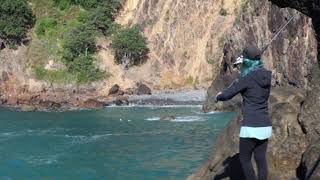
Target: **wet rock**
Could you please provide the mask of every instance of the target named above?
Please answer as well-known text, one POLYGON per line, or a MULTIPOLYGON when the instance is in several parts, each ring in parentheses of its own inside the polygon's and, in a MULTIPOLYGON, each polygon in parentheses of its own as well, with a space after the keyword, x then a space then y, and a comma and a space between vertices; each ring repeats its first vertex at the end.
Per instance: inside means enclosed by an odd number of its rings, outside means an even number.
POLYGON ((145 95, 146 94, 151 95, 152 93, 151 94, 151 89, 146 85, 142 83, 138 83, 137 86, 137 95, 145 95))
POLYGON ((127 97, 117 97, 115 101, 114 100, 114 104, 118 105, 116 106, 129 105, 129 102, 127 97))
POLYGON ((15 97, 10 96, 12 97, 8 97, 7 102, 6 104, 15 106, 16 105, 18 104, 18 98, 14 96, 15 97))
POLYGON ((39 105, 40 108, 43 109, 57 109, 61 107, 61 104, 60 103, 48 100, 40 100, 39 105))
POLYGON ((128 95, 137 95, 138 93, 138 89, 136 88, 128 88, 124 90, 124 93, 128 95))
POLYGON ((169 121, 174 120, 177 118, 174 116, 164 116, 160 117, 160 120, 165 121, 169 121))
POLYGON ((117 95, 118 91, 119 93, 120 88, 118 84, 116 84, 110 88, 108 95, 117 95))
POLYGON ((29 112, 37 110, 36 109, 36 107, 28 105, 25 105, 21 106, 21 111, 29 112))
POLYGON ((2 81, 8 81, 9 80, 9 76, 7 72, 5 71, 3 71, 2 74, 2 81))
POLYGON ((121 96, 125 94, 124 91, 120 90, 119 90, 117 94, 117 95, 121 96))
POLYGON ((303 155, 303 157, 300 165, 297 171, 299 179, 317 180, 320 179, 320 139, 316 141, 311 143, 306 150, 306 151, 303 155))
POLYGON ((83 104, 83 107, 90 108, 100 108, 104 107, 104 103, 99 101, 95 99, 90 99, 86 100, 83 104))

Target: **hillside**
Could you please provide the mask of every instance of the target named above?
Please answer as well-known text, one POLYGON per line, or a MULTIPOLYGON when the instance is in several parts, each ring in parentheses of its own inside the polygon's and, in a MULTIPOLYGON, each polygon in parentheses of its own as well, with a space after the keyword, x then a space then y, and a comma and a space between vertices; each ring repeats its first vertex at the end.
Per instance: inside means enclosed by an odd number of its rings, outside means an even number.
MULTIPOLYGON (((32 10, 35 21, 21 44, 12 49, 7 46, 0 54, 2 64, 0 72, 3 76, 0 81, 2 90, 2 102, 9 105, 24 104, 32 104, 31 99, 36 99, 40 101, 42 96, 53 102, 62 100, 55 99, 56 94, 63 95, 67 100, 71 96, 77 97, 76 92, 82 92, 80 100, 107 96, 109 90, 114 84, 118 84, 122 89, 133 88, 140 82, 148 85, 153 90, 207 88, 218 71, 223 54, 222 50, 227 38, 227 33, 237 17, 241 0, 224 0, 218 1, 213 4, 209 1, 197 2, 181 2, 177 1, 151 2, 145 0, 121 2, 120 8, 114 7, 115 11, 110 15, 95 4, 77 4, 72 1, 52 0, 47 1, 39 0, 30 0, 28 4, 32 10), (135 27, 139 28, 141 35, 146 38, 146 43, 149 50, 145 61, 127 69, 124 64, 118 64, 115 58, 117 54, 112 43, 114 36, 123 29, 135 27), (70 52, 75 52, 72 47, 77 47, 81 53, 73 56, 69 56, 70 52), (96 14, 99 18, 91 23, 90 18, 96 14), (85 41, 91 42, 91 46, 86 47, 85 41), (81 54, 85 57, 89 52, 89 57, 81 58, 81 54), (77 31, 83 33, 77 37, 77 31), (18 99, 22 99, 20 104, 18 99)), ((73 101, 72 97, 69 101, 73 101)))

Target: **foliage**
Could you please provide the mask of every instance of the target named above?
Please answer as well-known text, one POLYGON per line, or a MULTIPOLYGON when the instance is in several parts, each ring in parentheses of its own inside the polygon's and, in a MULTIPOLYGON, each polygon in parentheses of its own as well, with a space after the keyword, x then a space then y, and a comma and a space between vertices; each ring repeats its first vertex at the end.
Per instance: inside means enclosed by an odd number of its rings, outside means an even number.
POLYGON ((45 45, 47 50, 42 53, 54 52, 47 56, 41 54, 36 56, 38 58, 31 57, 37 61, 42 62, 38 65, 32 65, 36 75, 40 79, 52 81, 60 81, 61 74, 66 73, 73 76, 78 83, 85 83, 98 80, 102 78, 110 76, 107 72, 103 71, 96 67, 96 60, 95 55, 97 51, 95 42, 97 36, 106 36, 111 37, 116 40, 114 45, 123 45, 115 50, 119 58, 123 52, 129 52, 130 56, 134 64, 140 63, 148 52, 145 40, 137 28, 132 28, 122 29, 115 21, 115 16, 121 7, 121 0, 50 0, 46 1, 38 0, 31 0, 33 7, 37 12, 37 24, 34 32, 40 40, 32 41, 42 46, 45 45), (49 58, 55 60, 61 59, 66 67, 64 70, 47 70, 43 68, 45 63, 40 60, 40 57, 49 58))
POLYGON ((117 11, 118 6, 109 4, 102 4, 102 5, 90 11, 86 11, 80 14, 78 18, 79 22, 81 22, 85 24, 87 24, 87 26, 93 27, 98 31, 103 33, 103 35, 109 36, 115 32, 119 29, 117 24, 114 21, 114 16, 117 11))
POLYGON ((42 18, 37 21, 35 29, 35 34, 36 32, 37 36, 44 36, 48 30, 55 28, 57 25, 57 21, 55 19, 51 18, 42 18))
POLYGON ((14 0, 16 1, 8 0, 1 0, 0 7, 0 39, 4 40, 6 44, 14 44, 12 45, 20 44, 23 38, 25 38, 27 32, 34 24, 34 17, 31 9, 28 5, 27 1, 25 0, 14 0))
POLYGON ((75 80, 76 77, 64 69, 54 70, 50 70, 44 69, 44 67, 40 65, 36 65, 38 66, 35 66, 34 71, 37 79, 41 80, 45 80, 50 82, 51 83, 68 83, 75 80))
POLYGON ((121 5, 121 2, 116 0, 53 0, 56 6, 63 10, 68 8, 72 5, 79 5, 86 9, 92 9, 96 8, 100 6, 109 6, 113 8, 111 9, 119 9, 121 5))
POLYGON ((78 83, 85 83, 93 81, 100 79, 104 77, 105 73, 100 70, 94 66, 94 62, 96 59, 92 56, 96 52, 95 39, 95 33, 93 29, 83 24, 80 24, 69 32, 67 36, 63 45, 63 60, 67 68, 70 73, 76 74, 78 83))
POLYGON ((80 83, 85 83, 95 81, 105 77, 106 73, 95 67, 94 62, 96 59, 92 56, 80 55, 80 56, 74 59, 73 58, 73 62, 68 64, 68 70, 77 76, 77 82, 80 83))
POLYGON ((66 36, 64 41, 63 48, 64 49, 63 58, 69 61, 71 61, 82 54, 90 55, 96 52, 95 39, 94 31, 92 30, 93 29, 82 24, 79 24, 79 25, 72 29, 71 30, 66 36))
POLYGON ((188 76, 188 77, 185 81, 186 84, 191 85, 193 84, 194 80, 192 76, 188 76))
POLYGON ((115 59, 118 64, 122 64, 127 58, 130 62, 128 63, 132 64, 137 65, 141 63, 146 59, 149 52, 145 38, 142 35, 138 27, 139 26, 135 26, 130 28, 126 28, 122 30, 118 33, 113 36, 112 41, 111 47, 114 49, 115 53, 115 59))

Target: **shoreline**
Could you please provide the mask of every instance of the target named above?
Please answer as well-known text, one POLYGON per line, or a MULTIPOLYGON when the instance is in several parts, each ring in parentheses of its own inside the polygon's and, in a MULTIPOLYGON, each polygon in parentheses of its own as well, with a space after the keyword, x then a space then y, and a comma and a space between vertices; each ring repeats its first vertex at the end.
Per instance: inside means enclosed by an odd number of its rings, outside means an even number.
MULTIPOLYGON (((19 99, 13 102, 9 100, 3 102, 1 107, 11 109, 17 111, 67 111, 78 110, 95 109, 99 109, 107 107, 124 107, 147 106, 202 106, 206 96, 206 90, 201 89, 199 90, 161 90, 153 91, 151 95, 129 95, 107 96, 100 96, 80 94, 73 94, 72 97, 67 98, 63 101, 55 101, 58 99, 41 99, 40 97, 36 100, 32 99, 32 97, 30 101, 22 101, 19 99), (121 102, 118 104, 119 100, 121 102)), ((60 96, 59 99, 63 99, 64 98, 60 96)), ((32 94, 28 96, 33 97, 32 94)))

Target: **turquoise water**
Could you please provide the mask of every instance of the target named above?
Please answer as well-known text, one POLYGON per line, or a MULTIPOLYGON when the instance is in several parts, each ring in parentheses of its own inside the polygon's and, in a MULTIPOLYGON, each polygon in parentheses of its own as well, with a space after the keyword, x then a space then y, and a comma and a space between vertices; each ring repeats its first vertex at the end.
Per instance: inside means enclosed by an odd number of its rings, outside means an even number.
POLYGON ((59 112, 18 112, 2 109, 0 111, 0 179, 19 179, 42 180, 50 179, 87 180, 100 179, 123 180, 145 179, 150 180, 184 179, 198 168, 207 158, 217 135, 234 115, 234 113, 225 113, 203 114, 198 106, 187 106, 183 107, 110 107, 100 110, 90 110, 59 112), (169 121, 160 121, 159 117, 167 115, 177 116, 175 120, 169 121))

